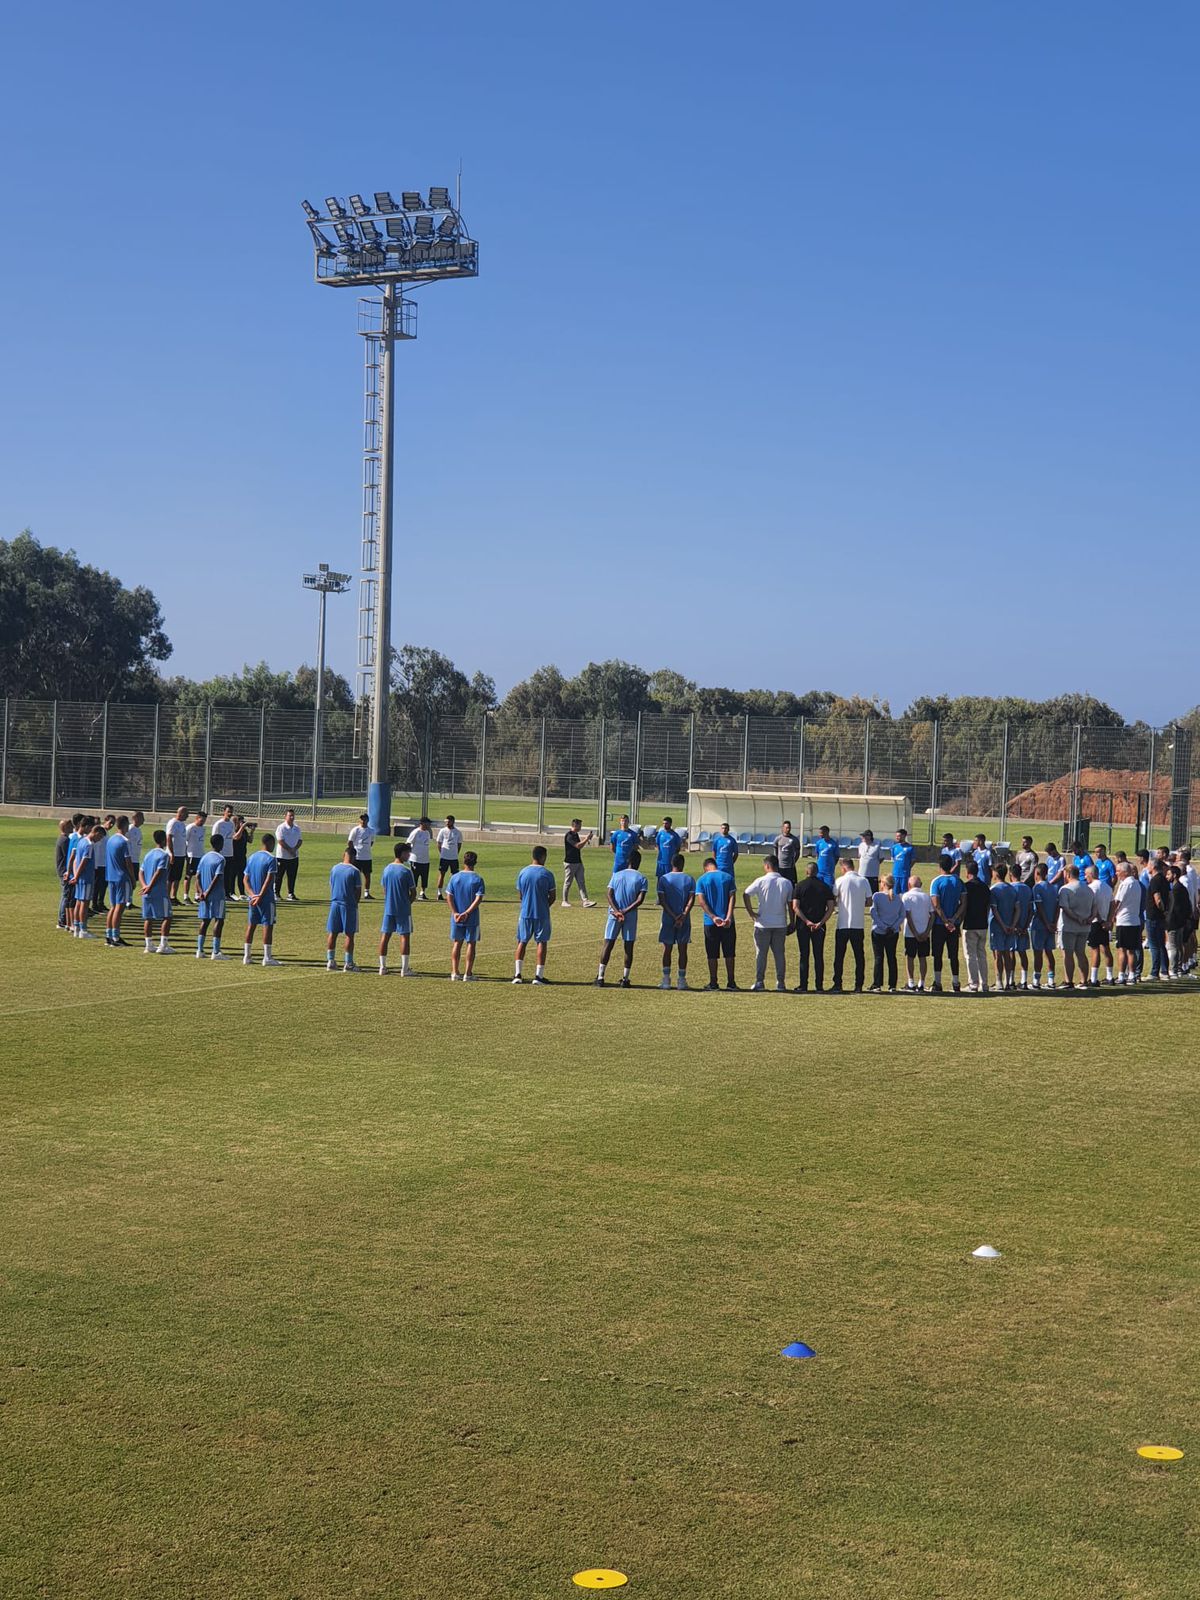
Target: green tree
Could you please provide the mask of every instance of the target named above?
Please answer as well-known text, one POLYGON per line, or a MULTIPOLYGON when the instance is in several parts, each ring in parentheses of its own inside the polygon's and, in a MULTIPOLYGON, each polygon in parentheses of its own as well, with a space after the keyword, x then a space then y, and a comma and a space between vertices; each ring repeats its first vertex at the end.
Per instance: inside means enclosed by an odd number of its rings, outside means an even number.
POLYGON ((644 669, 620 660, 613 659, 600 663, 589 662, 569 683, 569 691, 582 715, 631 720, 643 711, 651 709, 649 690, 650 676, 644 669))
POLYGON ((99 700, 135 698, 154 682, 152 663, 165 660, 172 652, 157 599, 142 585, 129 590, 108 572, 80 562, 75 553, 42 545, 26 530, 11 541, 0 540, 0 687, 6 695, 31 698, 99 700))

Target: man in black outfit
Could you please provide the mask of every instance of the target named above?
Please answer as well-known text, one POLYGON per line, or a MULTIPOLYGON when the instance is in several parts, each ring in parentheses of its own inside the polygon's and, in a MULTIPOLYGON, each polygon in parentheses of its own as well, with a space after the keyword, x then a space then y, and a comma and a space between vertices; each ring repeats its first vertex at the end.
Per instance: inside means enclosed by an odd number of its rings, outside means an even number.
POLYGON ((808 863, 806 875, 794 892, 792 904, 799 955, 799 982, 794 991, 800 993, 808 991, 810 956, 811 952, 815 992, 823 991, 825 929, 836 904, 834 894, 818 874, 816 861, 808 863))

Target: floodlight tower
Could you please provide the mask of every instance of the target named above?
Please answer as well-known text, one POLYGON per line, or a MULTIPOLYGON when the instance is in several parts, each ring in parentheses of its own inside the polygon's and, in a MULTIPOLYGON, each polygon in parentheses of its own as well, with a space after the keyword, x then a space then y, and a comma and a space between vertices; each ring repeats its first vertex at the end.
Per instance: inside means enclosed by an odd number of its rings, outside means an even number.
POLYGON ((331 571, 328 564, 320 562, 317 574, 303 574, 304 587, 319 594, 317 650, 317 673, 315 693, 312 763, 312 817, 316 818, 322 744, 327 596, 331 593, 344 593, 350 588, 351 575, 331 571))
POLYGON ((364 485, 357 700, 369 709, 370 749, 368 807, 371 828, 381 835, 391 830, 391 792, 388 771, 388 705, 390 664, 394 475, 395 401, 395 342, 416 337, 416 304, 404 292, 427 283, 474 277, 478 272, 478 249, 446 187, 431 187, 427 193, 403 191, 399 205, 387 191, 375 191, 373 208, 358 194, 350 194, 348 207, 338 196, 325 199, 327 218, 307 201, 302 202, 315 247, 315 281, 329 286, 379 290, 379 297, 360 298, 360 330, 365 340, 364 485))

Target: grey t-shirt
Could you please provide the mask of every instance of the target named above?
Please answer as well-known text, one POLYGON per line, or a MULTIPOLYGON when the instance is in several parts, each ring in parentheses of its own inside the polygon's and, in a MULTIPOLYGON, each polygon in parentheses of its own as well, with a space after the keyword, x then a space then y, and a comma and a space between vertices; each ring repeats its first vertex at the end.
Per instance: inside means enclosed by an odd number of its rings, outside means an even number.
POLYGON ((785 835, 781 833, 774 841, 774 848, 780 869, 794 869, 801 850, 801 838, 794 834, 785 835))
POLYGON ((1094 906, 1094 896, 1091 887, 1084 883, 1068 882, 1059 892, 1058 900, 1062 913, 1061 929, 1064 934, 1085 934, 1089 932, 1094 906))
POLYGON ((1037 852, 1022 850, 1016 853, 1016 862, 1019 869, 1022 882, 1032 884, 1034 880, 1035 869, 1038 863, 1038 857, 1037 852))

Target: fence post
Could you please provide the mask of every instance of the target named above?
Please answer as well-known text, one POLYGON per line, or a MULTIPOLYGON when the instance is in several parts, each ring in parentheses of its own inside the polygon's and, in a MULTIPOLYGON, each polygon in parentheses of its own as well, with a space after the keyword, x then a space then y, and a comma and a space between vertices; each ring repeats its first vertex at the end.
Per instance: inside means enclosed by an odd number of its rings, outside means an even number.
POLYGON ((743 742, 742 783, 742 791, 748 790, 749 755, 750 729, 750 713, 744 713, 743 742))
POLYGON ((422 786, 421 816, 429 815, 432 741, 431 714, 427 708, 425 717, 424 738, 421 764, 422 786))
POLYGON ((206 811, 211 809, 211 754, 212 732, 212 706, 211 702, 206 705, 206 722, 204 772, 204 807, 206 811))
POLYGON ((804 793, 805 742, 806 720, 803 714, 799 720, 798 776, 797 793, 804 793))
POLYGON ((631 821, 636 825, 640 823, 639 812, 642 748, 643 714, 640 710, 637 714, 635 734, 635 744, 633 777, 631 783, 630 803, 631 821))
POLYGON ((0 745, 0 803, 7 803, 7 778, 9 731, 9 697, 6 696, 4 702, 2 741, 0 745))
POLYGON ((606 815, 606 755, 607 735, 606 718, 602 715, 599 720, 597 793, 597 838, 602 843, 605 835, 606 815))
POLYGON ((930 767, 930 844, 935 842, 938 804, 938 786, 940 747, 940 721, 934 720, 932 728, 930 767))
POLYGON ((152 816, 158 809, 161 703, 156 702, 155 708, 153 734, 150 808, 152 816))
POLYGON ((486 766, 488 713, 485 709, 481 719, 479 741, 479 789, 478 812, 478 828, 482 833, 486 818, 486 766))
POLYGON ((872 719, 866 718, 864 722, 863 792, 865 796, 870 793, 870 763, 872 719))
POLYGON ((540 736, 539 769, 538 801, 537 814, 537 832, 542 833, 545 828, 545 791, 546 769, 546 719, 544 714, 541 719, 540 736))
POLYGON ((1068 826, 1070 837, 1069 843, 1073 844, 1077 834, 1079 818, 1079 804, 1081 761, 1081 726, 1076 724, 1074 730, 1072 769, 1068 826))
POLYGON ((50 764, 49 803, 52 808, 56 805, 57 785, 57 741, 58 703, 57 699, 53 702, 52 709, 50 764))
POLYGON ((266 701, 260 705, 259 751, 258 758, 257 807, 260 824, 264 806, 265 784, 265 739, 266 701))
POLYGON ((1150 746, 1148 770, 1148 779, 1145 848, 1153 851, 1152 840, 1153 836, 1155 784, 1156 770, 1156 749, 1157 731, 1152 728, 1150 734, 1150 746))
POLYGON ((694 710, 690 715, 689 724, 688 747, 688 763, 687 786, 689 794, 694 786, 694 765, 696 718, 694 710))
POLYGON ((1008 801, 1010 743, 1010 723, 1007 718, 1003 725, 1002 763, 998 820, 998 837, 1003 840, 1006 828, 1008 801))
POLYGON ((109 702, 107 698, 103 705, 102 724, 102 740, 100 786, 100 811, 105 811, 107 807, 108 734, 109 726, 109 702))

